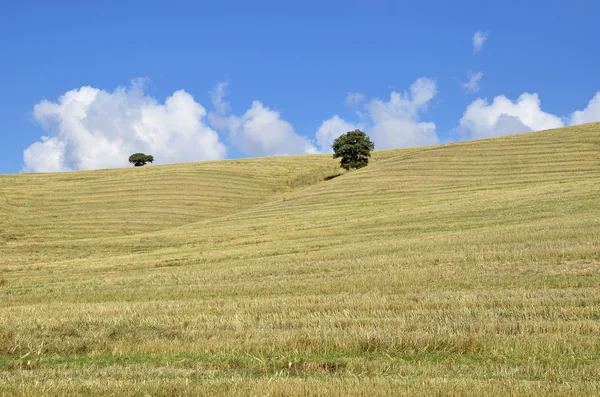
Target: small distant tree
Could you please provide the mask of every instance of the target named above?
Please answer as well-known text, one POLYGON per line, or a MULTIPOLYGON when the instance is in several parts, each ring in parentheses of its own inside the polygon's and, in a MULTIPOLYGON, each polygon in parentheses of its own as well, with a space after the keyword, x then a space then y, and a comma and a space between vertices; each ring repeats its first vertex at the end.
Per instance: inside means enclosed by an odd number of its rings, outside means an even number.
POLYGON ((347 170, 361 168, 367 166, 371 153, 374 149, 374 144, 366 134, 359 130, 355 130, 346 133, 338 137, 334 142, 332 146, 334 153, 333 158, 341 158, 340 166, 347 170))
POLYGON ((152 155, 147 155, 143 153, 134 153, 136 154, 132 154, 129 158, 129 162, 133 164, 134 164, 135 167, 143 166, 147 163, 151 163, 155 160, 154 159, 152 155))

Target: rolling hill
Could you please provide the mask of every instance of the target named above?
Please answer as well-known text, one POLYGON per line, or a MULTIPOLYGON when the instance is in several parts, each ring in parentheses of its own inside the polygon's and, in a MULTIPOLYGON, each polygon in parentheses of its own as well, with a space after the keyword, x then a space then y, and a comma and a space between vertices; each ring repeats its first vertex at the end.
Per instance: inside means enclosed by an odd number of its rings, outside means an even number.
POLYGON ((422 148, 376 151, 369 167, 340 175, 335 161, 326 155, 262 158, 72 173, 0 175, 0 395, 340 395, 531 395, 575 396, 600 394, 600 131, 600 122, 568 128, 422 148))

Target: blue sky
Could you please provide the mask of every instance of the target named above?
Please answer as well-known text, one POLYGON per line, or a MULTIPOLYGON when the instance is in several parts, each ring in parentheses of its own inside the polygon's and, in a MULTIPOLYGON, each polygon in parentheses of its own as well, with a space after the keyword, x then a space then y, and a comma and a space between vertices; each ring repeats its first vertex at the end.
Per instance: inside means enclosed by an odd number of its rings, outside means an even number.
POLYGON ((101 1, 4 1, 0 13, 0 136, 0 173, 72 170, 128 166, 126 156, 139 150, 153 154, 159 163, 270 155, 327 152, 333 138, 351 128, 363 128, 373 139, 377 148, 404 147, 494 136, 600 120, 600 43, 597 32, 600 3, 590 0, 554 1, 393 1, 389 0, 319 1, 101 1))

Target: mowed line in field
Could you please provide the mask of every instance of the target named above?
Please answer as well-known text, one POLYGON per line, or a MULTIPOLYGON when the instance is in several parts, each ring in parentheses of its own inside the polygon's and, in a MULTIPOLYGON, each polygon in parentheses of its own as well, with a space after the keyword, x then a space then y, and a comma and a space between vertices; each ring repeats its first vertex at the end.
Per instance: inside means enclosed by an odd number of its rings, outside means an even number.
MULTIPOLYGON (((579 185, 586 180, 593 182, 595 173, 591 172, 579 177, 579 170, 570 170, 558 162, 541 163, 549 156, 535 152, 539 145, 529 145, 532 136, 525 136, 528 150, 532 152, 524 157, 530 162, 523 167, 528 173, 519 172, 520 179, 515 179, 511 173, 513 162, 500 151, 483 155, 493 160, 498 154, 507 158, 491 173, 484 173, 479 167, 481 153, 486 152, 486 146, 495 145, 496 141, 484 141, 441 147, 436 150, 429 150, 415 160, 391 161, 375 164, 369 168, 287 196, 277 202, 264 204, 254 209, 217 221, 207 237, 193 225, 149 237, 140 236, 118 241, 117 250, 128 241, 141 250, 192 243, 202 240, 212 244, 229 236, 218 237, 220 229, 230 228, 227 222, 237 222, 243 228, 241 217, 256 224, 245 233, 252 234, 258 229, 289 222, 283 229, 292 231, 289 241, 294 241, 293 234, 302 229, 315 231, 321 229, 339 230, 340 226, 361 218, 375 217, 378 225, 361 225, 362 229, 350 228, 346 233, 350 238, 355 230, 366 233, 369 228, 379 229, 383 226, 404 225, 413 223, 413 227, 420 229, 440 221, 435 212, 441 209, 459 223, 479 217, 485 222, 523 223, 527 218, 532 219, 560 214, 556 211, 561 204, 557 199, 561 193, 566 194, 565 199, 569 199, 569 181, 575 179, 579 185), (471 159, 473 168, 456 167, 456 163, 443 163, 443 170, 430 164, 441 164, 448 151, 459 152, 464 159, 471 159), (505 217, 506 213, 512 211, 515 204, 524 207, 520 218, 505 217), (319 211, 340 216, 335 221, 318 219, 319 211), (550 206, 546 214, 534 208, 544 201, 550 206), (538 163, 549 166, 548 171, 540 174, 538 163), (387 208, 391 211, 382 216, 381 208, 387 208), (477 208, 477 202, 482 202, 483 208, 477 208), (549 171, 560 176, 552 178, 549 171), (550 182, 561 182, 558 187, 550 182), (490 192, 493 188, 503 192, 490 192), (316 219, 309 218, 314 214, 318 215, 316 219), (411 219, 416 215, 421 215, 415 220, 411 219)), ((588 146, 575 157, 591 167, 599 165, 593 161, 594 153, 588 146)), ((200 223, 198 227, 208 229, 213 227, 209 221, 200 223)), ((94 245, 90 240, 82 245, 94 245)), ((98 246, 103 246, 104 242, 98 241, 98 246)), ((593 183, 587 188, 595 189, 593 183)))
MULTIPOLYGON (((276 252, 295 252, 294 245, 301 246, 308 241, 322 240, 325 235, 343 236, 334 245, 349 244, 371 236, 393 236, 398 238, 428 232, 448 232, 489 227, 496 229, 501 225, 524 225, 529 222, 562 216, 566 212, 575 210, 584 211, 587 203, 570 200, 569 186, 554 186, 548 176, 542 179, 534 166, 541 158, 534 151, 528 156, 531 172, 526 176, 535 180, 537 184, 528 184, 526 190, 519 186, 522 181, 510 182, 511 176, 502 169, 498 170, 504 179, 487 179, 487 185, 471 178, 471 171, 462 182, 471 186, 469 194, 457 195, 457 189, 448 188, 443 195, 438 187, 447 185, 446 176, 453 175, 455 180, 461 176, 453 167, 446 167, 441 175, 419 175, 420 165, 436 161, 428 159, 407 165, 409 169, 419 176, 413 180, 387 163, 375 164, 369 169, 287 196, 286 201, 265 204, 252 210, 218 220, 214 225, 205 222, 156 234, 112 241, 88 241, 80 247, 84 253, 91 246, 91 252, 83 256, 93 255, 93 250, 98 247, 100 252, 106 247, 115 254, 129 246, 134 247, 134 253, 162 249, 172 251, 189 244, 197 250, 216 252, 239 249, 249 251, 249 245, 258 245, 257 255, 270 255, 260 250, 267 244, 277 244, 276 252), (417 195, 430 190, 410 189, 411 184, 418 185, 419 178, 430 183, 428 188, 437 191, 435 195, 417 195), (368 177, 369 172, 386 177, 382 179, 371 179, 364 183, 349 183, 347 179, 368 177), (501 182, 504 194, 489 194, 490 185, 494 186, 501 182), (396 187, 388 183, 389 177, 401 181, 396 187), (445 222, 440 222, 439 211, 445 212, 445 222), (330 215, 327 219, 319 219, 320 212, 330 215), (342 185, 343 189, 335 189, 335 184, 342 185), (545 211, 540 211, 540 205, 545 205, 545 211), (232 229, 230 223, 238 225, 232 229), (349 195, 353 200, 346 200, 349 195), (339 192, 347 192, 348 196, 339 192)), ((477 146, 494 145, 494 140, 463 144, 478 150, 477 146)), ((423 157, 436 155, 450 149, 452 145, 424 153, 423 157)), ((594 184, 584 185, 585 179, 578 180, 578 188, 596 189, 594 184)), ((572 172, 565 170, 560 181, 573 177, 572 172)), ((505 168, 511 168, 510 162, 504 161, 505 168)), ((561 163, 554 163, 554 167, 562 169, 561 163)), ((594 173, 585 175, 593 181, 594 173)), ((52 248, 51 243, 43 249, 52 248)), ((527 145, 535 150, 536 145, 527 145)))
POLYGON ((246 209, 263 202, 273 195, 293 189, 294 178, 300 178, 305 174, 315 178, 328 176, 335 167, 335 162, 329 156, 315 156, 299 163, 294 158, 234 160, 214 163, 197 163, 168 166, 158 166, 135 169, 40 175, 0 175, 0 220, 3 231, 1 237, 8 241, 28 240, 33 241, 124 235, 167 228, 227 214, 246 209))

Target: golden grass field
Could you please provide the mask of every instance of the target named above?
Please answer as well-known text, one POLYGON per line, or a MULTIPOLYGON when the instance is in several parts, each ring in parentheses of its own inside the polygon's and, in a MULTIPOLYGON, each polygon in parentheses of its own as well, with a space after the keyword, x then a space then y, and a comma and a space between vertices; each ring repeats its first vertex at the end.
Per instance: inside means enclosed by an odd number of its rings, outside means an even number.
POLYGON ((0 396, 176 396, 199 395, 279 396, 585 396, 600 395, 600 122, 562 129, 431 147, 374 152, 370 166, 324 181, 340 172, 335 161, 327 155, 249 159, 73 173, 0 175, 0 396))

